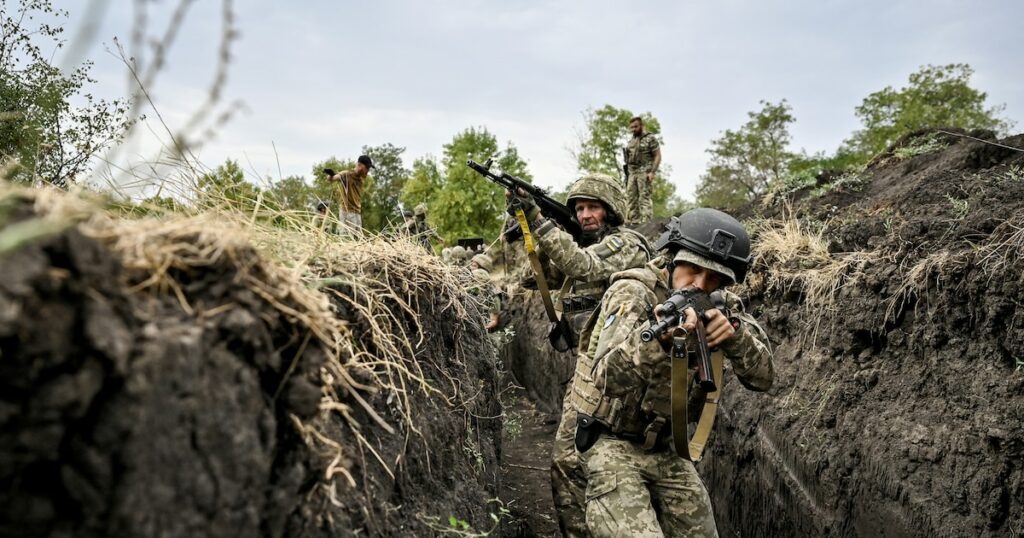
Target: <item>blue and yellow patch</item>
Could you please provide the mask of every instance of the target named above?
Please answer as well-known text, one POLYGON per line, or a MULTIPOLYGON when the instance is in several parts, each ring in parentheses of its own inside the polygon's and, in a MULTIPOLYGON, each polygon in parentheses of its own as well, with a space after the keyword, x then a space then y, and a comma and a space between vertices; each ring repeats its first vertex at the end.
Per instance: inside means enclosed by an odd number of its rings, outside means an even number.
POLYGON ((621 238, 617 237, 611 237, 606 244, 610 250, 614 253, 620 251, 624 246, 624 242, 621 238))

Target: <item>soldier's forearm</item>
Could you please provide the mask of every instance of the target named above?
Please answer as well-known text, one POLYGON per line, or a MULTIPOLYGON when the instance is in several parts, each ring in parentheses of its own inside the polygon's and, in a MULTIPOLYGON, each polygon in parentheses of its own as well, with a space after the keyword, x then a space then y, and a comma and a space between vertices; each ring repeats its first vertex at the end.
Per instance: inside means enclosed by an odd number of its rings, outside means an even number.
POLYGON ((543 251, 554 265, 567 277, 576 279, 586 276, 591 277, 594 266, 594 257, 584 249, 580 248, 571 235, 555 226, 552 220, 546 219, 543 224, 534 230, 537 240, 543 251))

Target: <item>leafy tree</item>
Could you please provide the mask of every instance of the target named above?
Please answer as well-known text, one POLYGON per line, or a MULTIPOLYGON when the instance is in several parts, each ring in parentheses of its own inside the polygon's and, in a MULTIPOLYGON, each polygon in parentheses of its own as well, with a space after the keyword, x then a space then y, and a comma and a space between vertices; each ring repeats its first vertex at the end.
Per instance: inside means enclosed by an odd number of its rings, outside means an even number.
POLYGON ((795 119, 787 102, 784 100, 777 104, 761 100, 762 110, 748 113, 749 120, 737 130, 727 130, 718 138, 712 141, 711 147, 706 151, 712 156, 708 168, 701 178, 697 190, 697 201, 699 205, 724 208, 735 208, 750 200, 767 189, 770 183, 778 181, 787 174, 789 164, 794 155, 787 150, 791 138, 788 127, 795 119))
POLYGON ((303 177, 299 176, 290 176, 272 183, 271 187, 268 191, 268 195, 272 197, 280 208, 288 210, 299 211, 309 211, 314 207, 316 199, 313 187, 307 183, 303 177))
MULTIPOLYGON (((599 109, 588 108, 583 114, 586 128, 579 134, 578 146, 569 150, 577 165, 577 169, 582 173, 600 173, 622 178, 622 149, 633 135, 628 127, 629 120, 637 115, 630 110, 618 108, 607 104, 599 109)), ((668 181, 669 167, 662 165, 652 187, 652 198, 655 217, 675 215, 686 205, 676 194, 675 185, 668 181)), ((643 119, 645 130, 655 135, 661 145, 660 123, 649 111, 639 115, 643 119)))
POLYGON ((259 189, 252 183, 245 179, 244 171, 240 168, 237 161, 228 158, 224 163, 211 172, 200 176, 198 183, 198 191, 200 195, 200 206, 211 205, 227 206, 244 211, 248 211, 254 208, 260 193, 259 189))
POLYGON ((386 143, 379 146, 364 146, 361 152, 371 158, 375 166, 371 172, 362 199, 362 212, 363 226, 368 230, 381 231, 391 222, 398 222, 402 220, 398 206, 403 187, 410 174, 409 170, 404 168, 401 156, 405 148, 386 143))
POLYGON ((432 198, 439 193, 444 183, 441 166, 433 156, 428 155, 414 161, 410 177, 406 182, 400 197, 402 204, 407 208, 412 208, 421 203, 428 203, 428 210, 432 198))
POLYGON ((492 241, 499 233, 504 220, 504 194, 501 188, 483 178, 465 164, 468 158, 480 161, 493 157, 497 168, 531 183, 532 177, 514 145, 509 143, 501 150, 495 136, 483 128, 469 128, 455 135, 451 142, 443 146, 443 157, 438 161, 431 157, 425 157, 414 162, 411 178, 406 182, 402 200, 408 208, 424 201, 428 207, 428 220, 447 244, 454 244, 458 238, 479 237, 492 241))
POLYGON ((89 77, 90 61, 66 73, 51 64, 50 52, 65 45, 61 23, 49 24, 44 20, 67 20, 67 11, 55 8, 50 0, 24 0, 9 2, 5 0, 0 6, 0 161, 17 160, 21 166, 14 179, 25 181, 41 181, 64 187, 90 168, 92 157, 121 140, 131 123, 128 117, 128 103, 123 100, 108 101, 95 98, 85 90, 87 86, 96 82, 89 77))
POLYGON ((844 144, 846 152, 857 155, 862 162, 884 150, 902 135, 922 128, 953 127, 969 129, 975 128, 992 129, 1005 134, 1013 124, 999 117, 1006 105, 985 108, 987 94, 971 87, 970 80, 973 70, 968 64, 950 64, 942 66, 927 65, 909 76, 909 84, 898 91, 889 86, 866 97, 854 111, 864 127, 856 132, 844 144))

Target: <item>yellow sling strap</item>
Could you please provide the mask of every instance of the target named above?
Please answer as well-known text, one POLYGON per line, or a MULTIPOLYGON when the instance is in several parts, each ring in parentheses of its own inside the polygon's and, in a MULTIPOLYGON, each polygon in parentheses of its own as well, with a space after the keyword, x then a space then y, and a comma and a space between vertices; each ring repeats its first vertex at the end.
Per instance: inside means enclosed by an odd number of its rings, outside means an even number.
POLYGON ((547 281, 534 244, 530 227, 523 209, 516 209, 516 216, 523 234, 524 243, 528 257, 535 275, 536 281, 549 321, 556 322, 559 320, 547 285, 547 281))
POLYGON ((722 389, 724 360, 722 352, 716 349, 711 355, 712 373, 716 390, 706 395, 704 404, 692 438, 688 437, 687 427, 688 423, 687 408, 690 383, 688 356, 671 356, 671 422, 673 446, 677 454, 696 463, 700 460, 712 430, 722 389))

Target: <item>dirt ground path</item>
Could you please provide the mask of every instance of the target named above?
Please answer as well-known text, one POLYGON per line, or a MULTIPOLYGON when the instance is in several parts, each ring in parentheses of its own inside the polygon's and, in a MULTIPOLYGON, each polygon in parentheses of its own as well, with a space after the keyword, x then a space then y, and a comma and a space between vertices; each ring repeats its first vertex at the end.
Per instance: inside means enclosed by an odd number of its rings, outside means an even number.
POLYGON ((501 468, 502 476, 502 490, 500 496, 512 514, 514 521, 506 535, 526 537, 556 537, 560 536, 553 508, 549 476, 551 445, 557 426, 558 416, 538 411, 521 390, 514 394, 511 416, 518 422, 518 427, 505 427, 501 468))

